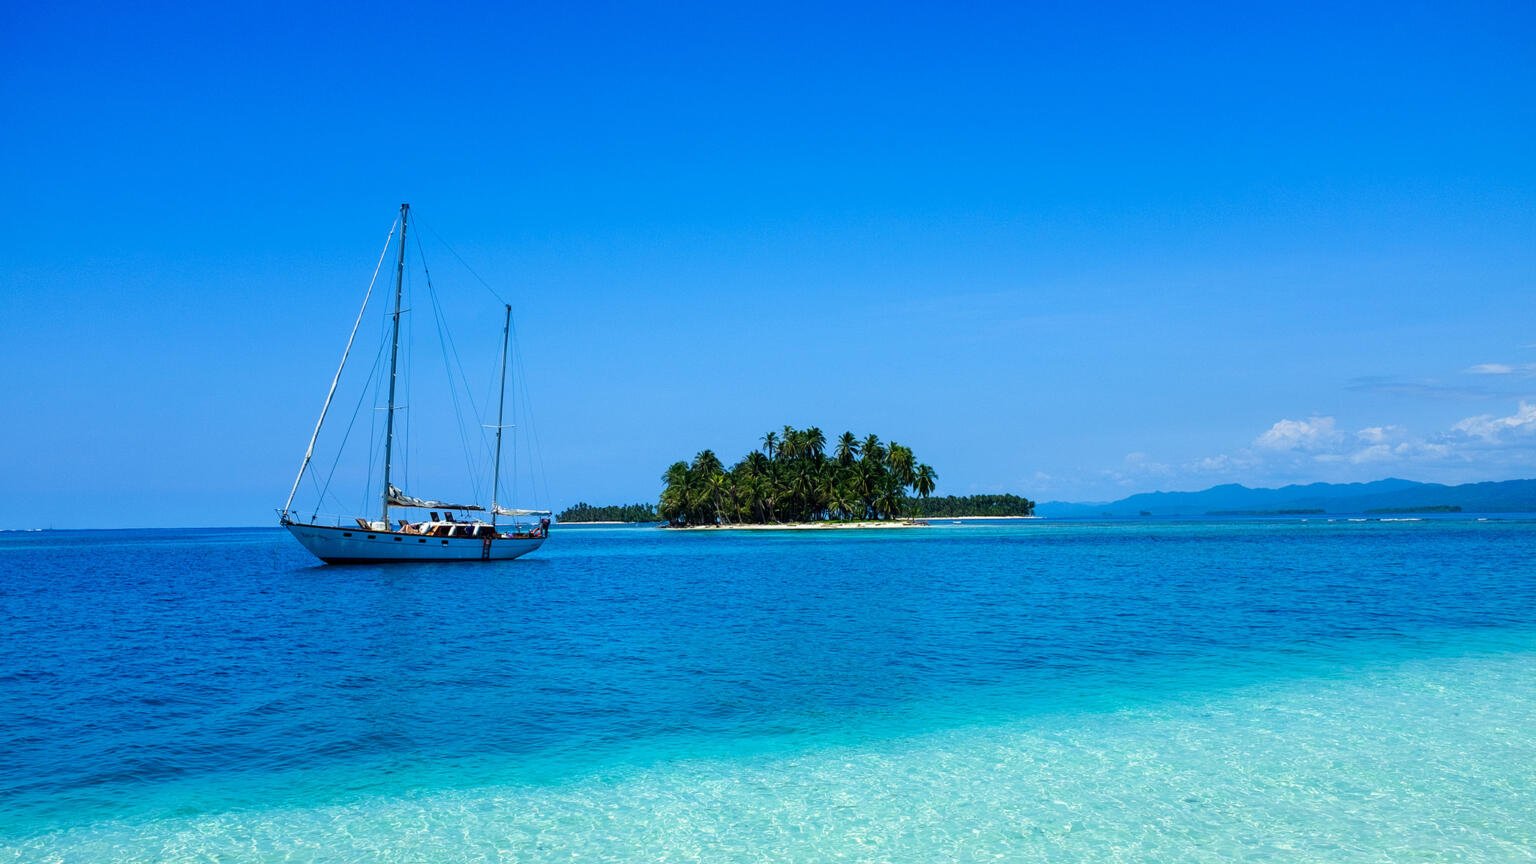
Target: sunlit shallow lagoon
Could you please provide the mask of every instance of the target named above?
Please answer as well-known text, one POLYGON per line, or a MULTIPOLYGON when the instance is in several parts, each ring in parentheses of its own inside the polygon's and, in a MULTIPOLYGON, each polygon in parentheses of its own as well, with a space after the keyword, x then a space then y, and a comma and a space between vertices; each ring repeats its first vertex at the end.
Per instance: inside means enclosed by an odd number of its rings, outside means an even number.
POLYGON ((904 532, 708 535, 627 528, 560 529, 537 556, 504 565, 317 567, 279 531, 0 533, 0 711, 0 851, 17 860, 931 861, 936 860, 1527 860, 1536 838, 1536 520, 1467 518, 1411 522, 1300 520, 1050 522, 947 526, 904 532))

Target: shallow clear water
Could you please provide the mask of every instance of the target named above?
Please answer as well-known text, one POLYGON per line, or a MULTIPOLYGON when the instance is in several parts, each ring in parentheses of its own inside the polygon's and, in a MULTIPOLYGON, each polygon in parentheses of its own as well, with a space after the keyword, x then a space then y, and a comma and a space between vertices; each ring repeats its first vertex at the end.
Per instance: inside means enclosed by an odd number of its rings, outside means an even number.
POLYGON ((499 856, 512 860, 1226 860, 1237 855, 1274 860, 1522 860, 1536 836, 1536 520, 1242 521, 947 525, 913 532, 697 534, 626 528, 560 529, 537 556, 501 565, 318 567, 279 530, 0 534, 0 850, 19 860, 418 860, 499 856))

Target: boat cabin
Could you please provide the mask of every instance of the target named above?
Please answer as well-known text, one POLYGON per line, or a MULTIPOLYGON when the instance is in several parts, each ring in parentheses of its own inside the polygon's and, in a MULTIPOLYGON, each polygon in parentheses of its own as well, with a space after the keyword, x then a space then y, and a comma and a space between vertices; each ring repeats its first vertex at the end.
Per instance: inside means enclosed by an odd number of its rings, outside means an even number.
POLYGON ((498 531, 497 527, 479 520, 461 522, 455 519, 451 513, 445 512, 440 515, 437 511, 430 511, 428 519, 414 523, 404 519, 399 520, 399 528, 391 530, 385 522, 357 519, 359 527, 367 531, 447 538, 478 539, 518 539, 543 537, 548 529, 549 519, 541 519, 538 526, 530 530, 507 532, 498 531))

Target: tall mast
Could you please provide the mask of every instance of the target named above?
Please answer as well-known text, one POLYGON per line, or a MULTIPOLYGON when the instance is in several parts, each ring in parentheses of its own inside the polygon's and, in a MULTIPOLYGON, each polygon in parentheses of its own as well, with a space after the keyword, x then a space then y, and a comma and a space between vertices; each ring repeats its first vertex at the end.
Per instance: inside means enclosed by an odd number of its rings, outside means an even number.
POLYGON ((393 429, 395 410, 396 380, 401 308, 406 247, 406 234, 409 203, 402 203, 400 215, 400 237, 395 304, 393 315, 393 328, 389 382, 385 449, 384 454, 382 506, 382 519, 386 531, 389 526, 389 518, 393 429))
POLYGON ((381 251, 374 273, 367 290, 328 393, 296 478, 281 512, 283 524, 289 523, 292 503, 301 481, 313 455, 314 448, 335 393, 368 304, 389 245, 393 240, 395 227, 392 223, 384 248, 381 251))
POLYGON ((508 303, 505 308, 504 337, 501 374, 501 390, 498 408, 498 422, 496 428, 496 443, 495 464, 493 475, 491 525, 496 526, 497 509, 499 490, 499 474, 502 450, 502 441, 507 361, 509 349, 510 316, 511 308, 508 303))

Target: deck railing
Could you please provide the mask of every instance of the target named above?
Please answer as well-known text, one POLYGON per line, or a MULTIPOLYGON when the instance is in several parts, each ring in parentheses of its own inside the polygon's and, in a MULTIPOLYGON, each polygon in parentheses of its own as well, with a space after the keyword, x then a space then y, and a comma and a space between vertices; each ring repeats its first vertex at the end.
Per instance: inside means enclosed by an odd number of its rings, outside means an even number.
MULTIPOLYGON (((304 513, 297 511, 290 511, 285 515, 282 509, 274 510, 283 522, 294 524, 327 527, 356 527, 357 516, 316 512, 312 513, 304 513)), ((497 525, 498 532, 525 533, 539 526, 537 521, 529 522, 519 519, 509 522, 502 522, 497 525)), ((388 530, 392 531, 398 527, 399 521, 395 517, 388 530)), ((461 522, 468 524, 471 520, 467 518, 461 522)))

